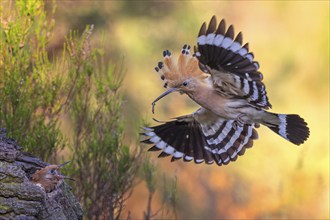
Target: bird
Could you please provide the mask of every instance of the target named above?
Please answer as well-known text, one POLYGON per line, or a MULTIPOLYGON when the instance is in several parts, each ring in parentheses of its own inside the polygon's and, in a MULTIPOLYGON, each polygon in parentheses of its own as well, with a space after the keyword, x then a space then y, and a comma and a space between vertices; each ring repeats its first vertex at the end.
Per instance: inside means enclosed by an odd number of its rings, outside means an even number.
POLYGON ((70 162, 72 161, 68 161, 64 163, 59 165, 49 165, 41 169, 36 171, 35 173, 31 175, 31 181, 35 184, 44 188, 47 194, 53 191, 59 185, 62 180, 67 179, 71 179, 59 173, 59 169, 70 162))
POLYGON ((272 106, 269 101, 263 81, 263 75, 259 70, 259 63, 254 60, 254 54, 250 52, 248 43, 243 44, 243 39, 241 31, 235 36, 233 24, 226 28, 226 23, 223 18, 218 25, 216 16, 213 16, 208 25, 204 21, 197 36, 197 46, 194 46, 194 53, 190 54, 190 45, 184 44, 178 57, 174 56, 168 49, 163 52, 163 60, 154 68, 164 82, 164 87, 168 89, 153 101, 152 108, 153 114, 156 102, 171 93, 176 92, 186 95, 201 107, 191 114, 177 117, 165 122, 156 121, 161 124, 152 127, 144 126, 142 134, 146 139, 142 143, 154 145, 148 151, 161 151, 158 157, 172 156, 171 161, 182 159, 187 162, 193 161, 197 164, 204 163, 209 164, 226 165, 232 161, 236 161, 238 157, 243 155, 247 149, 252 147, 254 141, 259 138, 256 129, 262 125, 267 127, 285 139, 296 145, 302 144, 308 139, 310 132, 305 120, 296 114, 282 114, 270 112, 272 106))

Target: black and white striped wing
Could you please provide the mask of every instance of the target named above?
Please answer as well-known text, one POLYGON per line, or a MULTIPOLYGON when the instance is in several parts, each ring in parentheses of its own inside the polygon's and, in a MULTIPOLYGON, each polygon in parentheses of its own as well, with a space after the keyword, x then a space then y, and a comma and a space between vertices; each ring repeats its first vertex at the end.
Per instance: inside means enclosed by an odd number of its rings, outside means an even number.
POLYGON ((195 163, 202 163, 211 164, 215 162, 219 165, 227 164, 231 161, 235 161, 239 155, 243 155, 246 149, 252 147, 254 138, 256 140, 258 136, 253 124, 251 125, 235 126, 235 120, 227 120, 216 116, 212 113, 202 108, 191 115, 180 117, 176 119, 154 127, 145 128, 145 132, 143 134, 148 138, 142 142, 153 145, 148 151, 162 151, 159 155, 159 157, 163 157, 172 155, 172 161, 177 160, 182 158, 185 161, 190 161, 194 160, 195 163))
POLYGON ((224 20, 221 21, 217 28, 216 16, 213 16, 207 28, 205 23, 203 23, 198 36, 197 48, 195 48, 195 54, 199 61, 205 68, 204 70, 208 70, 212 76, 215 85, 223 95, 225 95, 247 99, 250 103, 259 107, 269 109, 271 105, 268 100, 264 84, 262 82, 263 76, 259 71, 258 73, 259 66, 258 62, 254 61, 254 56, 252 52, 249 52, 248 42, 242 47, 242 34, 241 32, 234 38, 234 29, 231 24, 226 31, 226 25, 224 20))

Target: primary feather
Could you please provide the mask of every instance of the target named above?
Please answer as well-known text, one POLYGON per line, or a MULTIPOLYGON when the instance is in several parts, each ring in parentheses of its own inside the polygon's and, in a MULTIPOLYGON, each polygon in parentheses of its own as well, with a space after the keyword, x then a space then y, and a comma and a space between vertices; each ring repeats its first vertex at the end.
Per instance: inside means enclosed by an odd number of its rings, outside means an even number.
POLYGON ((212 76, 215 88, 224 96, 248 99, 247 100, 252 104, 265 109, 271 108, 271 104, 269 103, 264 84, 262 83, 263 75, 258 70, 260 65, 255 61, 253 61, 254 57, 253 53, 249 53, 248 44, 242 47, 242 36, 241 31, 234 40, 234 29, 232 25, 226 30, 225 20, 223 19, 220 23, 217 30, 216 27, 216 17, 213 16, 208 27, 207 32, 205 22, 202 26, 198 36, 197 47, 195 51, 196 56, 201 64, 205 66, 205 67, 212 76))
POLYGON ((164 62, 159 62, 155 69, 165 82, 164 87, 170 88, 153 102, 153 107, 158 100, 173 92, 185 93, 192 99, 201 106, 197 111, 189 115, 179 117, 172 121, 167 122, 154 127, 146 128, 143 134, 148 138, 142 142, 155 145, 149 151, 163 151, 158 157, 172 156, 172 161, 183 158, 184 161, 194 161, 199 164, 203 162, 210 164, 215 162, 219 165, 227 164, 231 161, 235 161, 239 155, 243 155, 246 149, 252 147, 253 143, 258 137, 255 129, 261 124, 266 126, 287 140, 297 145, 302 144, 309 136, 309 129, 306 122, 298 115, 277 114, 266 111, 272 107, 268 99, 265 86, 262 81, 263 75, 258 71, 259 65, 254 59, 253 53, 249 52, 249 44, 243 44, 242 32, 235 37, 234 27, 230 25, 227 30, 224 19, 218 25, 214 15, 208 26, 204 22, 200 29, 197 40, 197 46, 193 55, 190 54, 190 45, 184 45, 178 58, 174 56, 167 50, 163 52, 164 62))

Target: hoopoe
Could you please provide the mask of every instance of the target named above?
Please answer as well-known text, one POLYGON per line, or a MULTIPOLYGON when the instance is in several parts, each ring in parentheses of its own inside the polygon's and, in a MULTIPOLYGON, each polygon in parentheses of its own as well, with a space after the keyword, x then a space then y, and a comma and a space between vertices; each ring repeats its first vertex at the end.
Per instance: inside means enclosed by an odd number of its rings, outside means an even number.
POLYGON ((149 138, 141 142, 155 145, 148 151, 162 151, 159 157, 172 155, 172 161, 183 158, 184 161, 192 161, 209 164, 216 162, 217 165, 227 164, 245 153, 246 148, 250 148, 258 137, 256 129, 263 124, 287 140, 297 145, 302 144, 309 136, 309 129, 306 122, 297 114, 282 114, 272 113, 267 111, 271 106, 267 96, 262 74, 258 71, 259 65, 254 59, 253 53, 249 51, 248 42, 243 47, 241 31, 234 39, 234 29, 231 24, 226 30, 225 20, 221 20, 217 28, 216 16, 213 16, 208 26, 204 22, 200 29, 194 54, 190 55, 190 46, 184 45, 178 58, 173 57, 168 50, 163 52, 164 62, 159 62, 155 69, 165 82, 164 87, 170 88, 152 102, 152 110, 153 114, 156 101, 173 92, 178 92, 182 94, 186 94, 201 107, 192 114, 179 117, 154 127, 146 127, 143 134, 149 138))
POLYGON ((31 181, 36 184, 44 188, 47 194, 51 192, 59 185, 60 181, 64 180, 65 179, 71 179, 59 173, 59 169, 70 162, 71 161, 68 161, 64 163, 59 165, 49 165, 41 169, 36 171, 35 173, 31 175, 31 181))

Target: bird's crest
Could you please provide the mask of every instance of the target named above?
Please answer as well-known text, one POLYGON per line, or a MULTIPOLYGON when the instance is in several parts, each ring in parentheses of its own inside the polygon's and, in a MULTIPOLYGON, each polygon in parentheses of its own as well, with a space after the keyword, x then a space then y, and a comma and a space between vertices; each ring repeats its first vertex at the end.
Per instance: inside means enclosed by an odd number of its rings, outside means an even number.
POLYGON ((155 69, 165 82, 165 87, 170 87, 152 102, 152 112, 157 101, 173 92, 185 93, 201 107, 192 114, 179 117, 172 120, 153 127, 146 127, 143 133, 147 138, 141 142, 154 145, 148 151, 162 151, 158 157, 172 156, 172 161, 180 159, 202 163, 211 164, 215 162, 219 165, 226 165, 231 161, 235 161, 239 156, 244 154, 245 150, 253 146, 253 141, 259 137, 255 129, 261 124, 266 126, 279 135, 294 144, 299 145, 305 142, 309 136, 310 132, 306 122, 299 115, 291 114, 278 114, 265 111, 271 107, 267 95, 265 86, 262 81, 263 76, 258 70, 260 65, 254 59, 253 53, 249 51, 248 43, 244 45, 241 31, 235 38, 234 28, 231 24, 227 30, 224 19, 217 25, 216 17, 213 16, 208 26, 204 23, 200 29, 197 40, 197 45, 194 49, 194 55, 189 54, 190 47, 185 44, 178 58, 173 58, 168 50, 163 52, 164 62, 159 62, 155 69), (208 80, 202 80, 205 76, 208 80))
POLYGON ((201 71, 199 67, 199 61, 195 56, 190 54, 190 46, 185 44, 182 49, 180 54, 178 58, 172 55, 170 51, 166 50, 163 52, 164 62, 159 62, 155 69, 157 71, 161 78, 165 82, 164 87, 174 87, 181 83, 185 80, 192 77, 199 77, 204 78, 208 75, 201 71))

